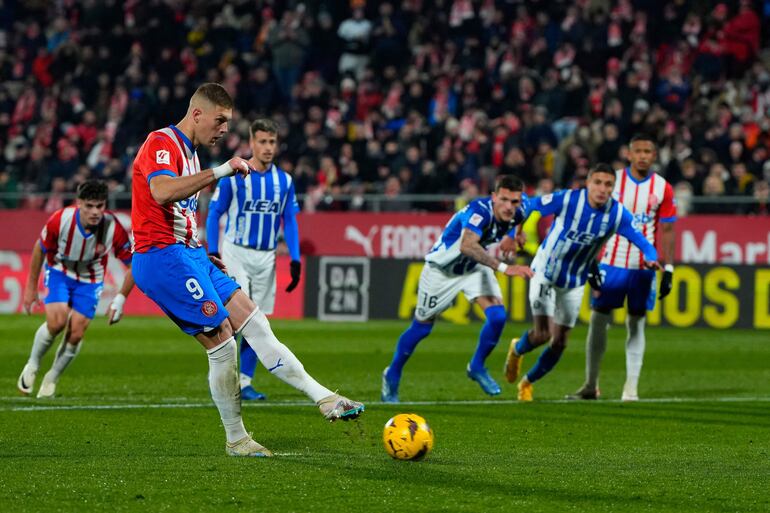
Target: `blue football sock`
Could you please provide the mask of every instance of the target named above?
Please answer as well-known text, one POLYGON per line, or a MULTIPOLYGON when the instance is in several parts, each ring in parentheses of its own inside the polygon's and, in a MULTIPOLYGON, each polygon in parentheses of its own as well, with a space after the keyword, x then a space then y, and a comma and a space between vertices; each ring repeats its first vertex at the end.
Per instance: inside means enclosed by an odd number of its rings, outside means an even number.
POLYGON ((389 379, 396 380, 400 380, 403 367, 420 341, 429 335, 433 327, 433 323, 427 324, 413 320, 412 324, 403 332, 398 341, 391 363, 389 364, 388 375, 389 379))
POLYGON ((480 333, 477 348, 471 360, 470 365, 471 370, 480 370, 485 367, 484 363, 488 356, 496 346, 499 341, 506 319, 506 311, 503 305, 494 305, 489 307, 485 311, 486 321, 480 333))
POLYGON ((531 345, 529 341, 529 332, 527 329, 523 334, 517 342, 515 346, 516 354, 521 355, 526 354, 534 349, 534 346, 531 345))
POLYGON ((244 338, 241 339, 240 356, 240 373, 253 378, 258 360, 257 356, 255 352, 244 338))
POLYGON ((563 352, 563 348, 558 350, 550 346, 549 346, 540 355, 536 363, 527 374, 527 379, 531 384, 540 379, 553 369, 559 360, 563 352))

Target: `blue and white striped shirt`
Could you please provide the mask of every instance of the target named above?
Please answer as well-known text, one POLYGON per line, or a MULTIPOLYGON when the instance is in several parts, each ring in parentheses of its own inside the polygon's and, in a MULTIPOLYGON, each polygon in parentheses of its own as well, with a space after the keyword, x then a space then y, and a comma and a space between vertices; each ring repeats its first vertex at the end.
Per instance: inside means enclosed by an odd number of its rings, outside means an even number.
MULTIPOLYGON (((441 235, 425 258, 425 261, 440 267, 446 272, 458 275, 464 274, 474 269, 477 264, 475 260, 461 253, 460 246, 464 229, 469 229, 480 236, 480 245, 485 248, 494 243, 498 242, 514 227, 522 222, 526 218, 524 209, 520 207, 516 210, 513 220, 509 222, 500 222, 494 216, 492 197, 486 197, 472 201, 450 219, 441 235)), ((526 202, 526 195, 522 193, 522 202, 526 202)))
POLYGON ((588 190, 584 189, 561 191, 544 196, 531 198, 526 206, 528 213, 535 209, 544 216, 556 214, 550 230, 538 249, 532 264, 532 270, 537 273, 542 273, 546 279, 558 287, 571 288, 582 286, 586 282, 590 262, 594 260, 606 241, 616 232, 625 237, 642 250, 645 261, 655 261, 658 257, 655 247, 646 240, 642 234, 633 228, 633 216, 625 207, 614 199, 610 198, 606 204, 598 209, 592 208, 588 201, 588 190))
POLYGON ((299 247, 298 240, 290 240, 294 234, 290 234, 290 224, 296 233, 296 214, 299 210, 294 190, 292 177, 272 164, 270 168, 264 173, 253 170, 246 178, 238 174, 220 180, 210 202, 207 220, 207 230, 208 250, 212 253, 219 253, 219 219, 226 212, 227 217, 224 237, 233 244, 266 251, 275 250, 282 218, 287 242, 292 260, 299 260, 299 247))

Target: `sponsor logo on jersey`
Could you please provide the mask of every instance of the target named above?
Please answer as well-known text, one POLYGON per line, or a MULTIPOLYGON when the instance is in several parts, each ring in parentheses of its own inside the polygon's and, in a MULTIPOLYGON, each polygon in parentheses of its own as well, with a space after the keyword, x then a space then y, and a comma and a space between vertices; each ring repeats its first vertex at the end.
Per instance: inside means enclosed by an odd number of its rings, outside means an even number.
POLYGON ((276 202, 268 200, 245 200, 242 211, 245 213, 278 213, 280 204, 276 202))
POLYGON ((170 165, 170 151, 161 149, 156 151, 156 163, 159 164, 163 164, 170 165))
POLYGON ((581 232, 577 230, 571 230, 565 233, 565 237, 575 243, 582 245, 589 245, 594 241, 596 237, 594 234, 586 232, 581 232))
POLYGON ((189 197, 178 202, 179 208, 183 210, 189 209, 193 213, 197 212, 198 200, 194 197, 189 197))
POLYGON ((211 300, 206 300, 201 307, 201 310, 204 315, 208 317, 212 317, 217 314, 218 308, 215 302, 211 300))
POLYGON ((643 213, 638 213, 633 215, 632 226, 638 231, 645 225, 652 220, 652 216, 646 213, 642 212, 643 213))

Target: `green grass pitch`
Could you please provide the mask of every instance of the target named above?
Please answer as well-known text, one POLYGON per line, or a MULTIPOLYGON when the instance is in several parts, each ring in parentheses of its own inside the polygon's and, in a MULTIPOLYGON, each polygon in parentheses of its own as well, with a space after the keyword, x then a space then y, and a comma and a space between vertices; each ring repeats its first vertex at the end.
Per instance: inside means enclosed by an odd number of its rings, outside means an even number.
MULTIPOLYGON (((470 512, 611 511, 615 512, 770 511, 770 334, 759 331, 650 328, 639 404, 618 402, 624 376, 623 327, 612 328, 602 378, 603 399, 592 403, 569 403, 559 400, 582 383, 585 327, 574 329, 571 346, 556 369, 535 387, 535 404, 516 404, 514 386, 503 383, 503 395, 489 400, 464 374, 480 325, 458 326, 440 323, 416 351, 404 372, 400 405, 379 405, 380 374, 405 323, 324 324, 315 321, 273 322, 275 331, 321 383, 368 404, 360 421, 329 424, 301 394, 258 369, 257 386, 268 395, 268 403, 244 405, 245 424, 257 440, 282 456, 271 459, 235 459, 224 456, 224 434, 207 390, 207 361, 201 347, 163 318, 126 318, 113 328, 98 317, 87 334, 84 349, 61 379, 56 400, 43 401, 19 396, 15 384, 41 317, 0 317, 0 511, 171 511, 466 511, 470 512), (391 461, 382 447, 381 432, 386 419, 401 411, 422 414, 435 430, 436 446, 424 462, 391 461)), ((525 326, 509 324, 488 365, 502 382, 501 369, 509 337, 517 336, 525 326)), ((528 369, 538 354, 534 353, 523 362, 528 369)), ((53 355, 49 353, 42 367, 46 371, 53 355)))

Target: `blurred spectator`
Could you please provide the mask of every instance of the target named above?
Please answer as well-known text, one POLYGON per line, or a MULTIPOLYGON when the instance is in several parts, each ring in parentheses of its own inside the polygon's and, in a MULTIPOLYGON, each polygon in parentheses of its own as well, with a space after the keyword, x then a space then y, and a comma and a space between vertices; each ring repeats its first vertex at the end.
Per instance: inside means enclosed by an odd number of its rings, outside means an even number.
MULTIPOLYGON (((0 53, 0 163, 5 187, 20 189, 30 206, 36 193, 54 191, 51 207, 88 175, 105 178, 113 191, 127 190, 131 161, 147 132, 180 120, 192 90, 203 81, 219 81, 236 97, 231 132, 222 146, 198 150, 202 167, 248 152, 243 124, 258 114, 281 120, 281 156, 308 208, 337 209, 375 208, 361 199, 366 193, 411 194, 448 193, 484 193, 501 172, 520 175, 530 192, 547 178, 557 187, 580 187, 590 165, 600 159, 622 167, 629 137, 642 130, 658 135, 660 169, 682 195, 723 194, 749 195, 764 191, 770 144, 770 61, 761 58, 762 21, 751 0, 712 4, 700 2, 498 2, 487 0, 348 2, 259 2, 259 8, 248 2, 180 0, 173 2, 14 2, 13 21, 3 32, 0 53)), ((392 203, 423 210, 428 202, 392 203)))
POLYGON ((370 38, 372 31, 372 25, 370 21, 365 18, 364 8, 358 7, 353 9, 352 16, 341 23, 337 32, 338 36, 343 40, 343 51, 339 63, 339 71, 342 75, 348 72, 352 72, 356 78, 361 78, 366 67, 369 61, 370 45, 370 38))

